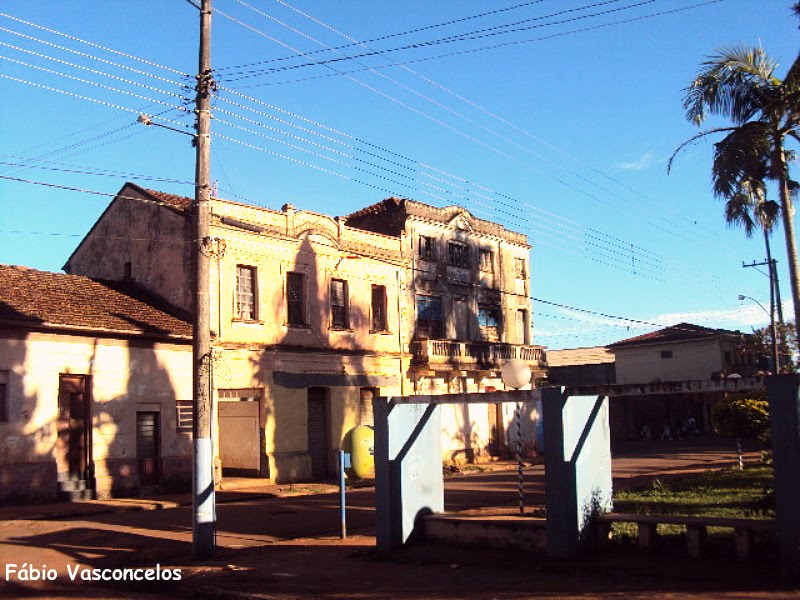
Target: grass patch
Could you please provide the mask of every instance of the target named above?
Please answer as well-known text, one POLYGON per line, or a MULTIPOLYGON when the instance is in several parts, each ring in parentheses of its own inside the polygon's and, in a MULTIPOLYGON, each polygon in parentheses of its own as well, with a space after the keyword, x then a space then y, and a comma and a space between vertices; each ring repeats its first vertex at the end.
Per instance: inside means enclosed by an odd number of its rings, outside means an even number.
POLYGON ((774 475, 772 466, 747 466, 743 471, 728 469, 664 480, 655 479, 648 487, 619 492, 614 495, 614 511, 648 514, 750 518, 774 518, 774 475))
MULTIPOLYGON (((643 514, 765 519, 775 518, 774 473, 771 465, 751 465, 742 470, 730 469, 708 472, 664 480, 654 479, 650 486, 617 492, 614 496, 614 508, 615 512, 643 514)), ((614 538, 636 540, 637 530, 636 524, 616 523, 613 530, 614 538)), ((668 538, 682 537, 686 530, 681 526, 670 525, 658 525, 658 535, 668 538)), ((708 528, 709 538, 732 538, 732 530, 724 528, 708 528)))

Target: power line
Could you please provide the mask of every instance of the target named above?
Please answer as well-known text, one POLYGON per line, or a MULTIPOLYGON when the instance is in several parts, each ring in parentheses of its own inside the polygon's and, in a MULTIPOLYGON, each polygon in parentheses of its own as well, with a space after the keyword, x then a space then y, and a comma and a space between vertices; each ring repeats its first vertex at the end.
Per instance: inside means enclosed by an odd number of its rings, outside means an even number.
MULTIPOLYGON (((498 9, 490 11, 426 26, 391 34, 343 45, 331 49, 334 50, 340 50, 346 48, 384 40, 429 30, 475 19, 493 15, 531 5, 543 2, 545 0, 533 0, 501 9, 498 9)), ((294 59, 296 56, 287 56, 281 58, 259 61, 226 67, 222 67, 220 70, 239 68, 272 62, 294 59)), ((300 14, 309 18, 306 14, 280 0, 275 0, 300 14)), ((326 50, 316 50, 308 54, 315 54, 323 52, 326 50)), ((247 6, 244 2, 239 3, 247 6)))
MULTIPOLYGON (((639 2, 620 8, 610 9, 587 15, 583 15, 549 23, 534 25, 513 30, 503 31, 497 31, 480 34, 482 30, 420 42, 413 43, 393 48, 367 52, 335 58, 316 60, 312 62, 266 69, 241 71, 232 73, 227 76, 229 80, 234 81, 272 73, 299 69, 311 66, 316 66, 355 60, 378 55, 385 55, 391 53, 463 41, 469 41, 513 33, 521 31, 562 24, 601 16, 635 8, 655 2, 655 0, 640 0, 639 2), (242 77, 234 77, 239 74, 242 77)), ((558 15, 568 11, 561 11, 553 14, 558 15)), ((539 19, 549 18, 554 15, 548 15, 539 19)), ((599 4, 606 4, 609 2, 603 2, 599 4)), ((309 56, 306 52, 303 56, 309 56)), ((614 2, 619 0, 608 0, 614 2)))
MULTIPOLYGON (((21 19, 8 14, 0 12, 0 16, 43 31, 56 35, 99 49, 136 61, 155 67, 186 77, 192 77, 188 74, 180 71, 157 63, 152 61, 135 56, 98 44, 84 40, 80 38, 21 19)), ((0 28, 5 31, 11 31, 4 28, 0 28)))
MULTIPOLYGON (((493 130, 482 126, 454 111, 452 109, 421 94, 415 90, 393 79, 384 76, 371 68, 367 69, 383 77, 420 97, 453 114, 487 131, 492 134, 529 152, 541 159, 546 161, 559 168, 564 168, 561 164, 549 160, 534 152, 528 148, 522 146, 493 130)), ((460 134, 498 153, 502 156, 513 159, 511 156, 461 131, 438 120, 432 118, 421 111, 416 111, 421 115, 431 119, 435 122, 460 134)), ((552 175, 553 174, 549 172, 536 171, 555 180, 559 183, 571 189, 596 201, 603 203, 605 201, 593 195, 574 187, 565 181, 552 175)), ((321 45, 325 45, 314 38, 273 18, 262 11, 253 8, 248 5, 243 3, 257 13, 274 20, 295 32, 321 45)), ((667 234, 684 240, 689 239, 683 234, 683 230, 675 223, 671 223, 674 227, 678 227, 679 234, 674 231, 664 229, 651 221, 649 224, 655 228, 660 230, 667 234)), ((591 185, 596 186, 602 190, 615 196, 621 200, 625 199, 612 192, 576 173, 572 173, 572 175, 591 185)), ((248 25, 237 20, 235 21, 285 46, 288 46, 263 33, 248 25)), ((353 39, 324 24, 320 21, 311 17, 307 17, 326 27, 335 31, 340 35, 348 39, 353 39)), ((357 80, 350 78, 356 83, 374 91, 375 89, 357 80)), ((399 104, 414 111, 417 110, 403 103, 399 104)), ((398 102, 396 98, 383 94, 389 99, 393 101, 398 102)), ((309 54, 293 49, 296 53, 305 55, 309 54)), ((643 210, 639 205, 633 205, 636 209, 643 210)), ((414 71, 406 68, 407 71, 416 74, 414 71)), ((670 221, 662 217, 659 218, 668 222, 670 221)), ((282 2, 283 5, 289 6, 286 2, 282 2)), ((649 210, 646 214, 649 216, 651 214, 649 210)), ((301 12, 300 14, 308 16, 301 12)))

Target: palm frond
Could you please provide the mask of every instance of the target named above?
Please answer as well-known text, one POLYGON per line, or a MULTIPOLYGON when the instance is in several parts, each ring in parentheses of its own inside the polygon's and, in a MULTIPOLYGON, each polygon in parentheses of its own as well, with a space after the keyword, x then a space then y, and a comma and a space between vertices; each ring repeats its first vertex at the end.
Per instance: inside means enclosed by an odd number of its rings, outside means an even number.
POLYGON ((756 228, 757 223, 753 217, 753 208, 750 197, 746 193, 739 191, 731 196, 726 203, 724 208, 726 223, 728 227, 734 227, 741 226, 744 230, 746 237, 751 238, 756 228))
POLYGON ((780 204, 771 200, 767 200, 757 205, 756 209, 762 229, 769 233, 771 232, 780 217, 780 204))
POLYGON ((691 85, 684 90, 684 105, 687 120, 699 125, 706 119, 707 113, 723 116, 738 124, 744 123, 763 109, 763 91, 779 86, 781 82, 772 76, 778 64, 767 56, 761 48, 734 47, 721 50, 701 64, 701 70, 691 85))
POLYGON ((736 128, 723 139, 715 144, 714 157, 712 167, 712 179, 714 195, 729 199, 739 187, 742 181, 761 181, 770 175, 769 157, 771 156, 771 139, 769 133, 768 126, 760 121, 753 121, 736 128))
POLYGON ((703 131, 691 137, 687 140, 680 144, 670 157, 667 163, 667 173, 670 173, 674 160, 680 152, 690 145, 702 138, 710 135, 722 132, 731 132, 737 129, 733 127, 722 127, 720 128, 715 128, 703 131))
POLYGON ((800 87, 800 53, 792 64, 783 80, 783 84, 785 87, 795 89, 800 87))

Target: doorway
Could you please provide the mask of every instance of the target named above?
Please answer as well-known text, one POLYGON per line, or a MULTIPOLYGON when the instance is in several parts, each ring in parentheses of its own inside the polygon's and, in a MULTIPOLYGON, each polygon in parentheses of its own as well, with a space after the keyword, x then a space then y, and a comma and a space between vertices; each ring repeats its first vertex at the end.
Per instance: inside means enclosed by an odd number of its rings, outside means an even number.
POLYGON ((160 439, 159 412, 136 412, 136 453, 138 466, 139 482, 140 486, 158 485, 160 481, 160 439))
POLYGON ((470 314, 468 304, 466 297, 455 297, 453 300, 453 319, 454 339, 460 341, 467 341, 469 338, 469 328, 470 314))
POLYGON ((377 388, 367 387, 360 389, 358 413, 358 424, 374 427, 373 404, 374 397, 379 395, 377 388))
POLYGON ((260 407, 261 391, 257 389, 239 389, 225 390, 219 389, 218 394, 219 452, 223 476, 234 477, 254 477, 267 476, 262 471, 262 456, 263 452, 262 433, 260 422, 260 407))
POLYGON ((308 448, 311 464, 311 475, 313 480, 322 480, 328 476, 329 436, 328 396, 329 390, 324 387, 310 387, 308 391, 308 417, 307 421, 308 441, 308 448))
POLYGON ((59 415, 58 423, 59 443, 61 450, 61 463, 59 467, 59 472, 66 472, 69 478, 83 480, 88 478, 88 470, 90 458, 90 412, 89 375, 59 375, 58 405, 59 415))

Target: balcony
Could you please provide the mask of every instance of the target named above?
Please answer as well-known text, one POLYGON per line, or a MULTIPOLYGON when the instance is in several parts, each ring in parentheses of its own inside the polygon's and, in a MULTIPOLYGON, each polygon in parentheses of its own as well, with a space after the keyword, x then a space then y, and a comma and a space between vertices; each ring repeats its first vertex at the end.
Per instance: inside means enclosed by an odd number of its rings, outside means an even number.
POLYGON ((547 367, 545 348, 539 346, 517 345, 502 343, 494 343, 479 341, 466 342, 462 341, 428 339, 411 341, 412 364, 418 366, 426 366, 433 368, 440 366, 447 366, 452 369, 467 370, 484 370, 500 368, 507 361, 513 359, 520 359, 528 363, 532 371, 542 370, 547 367))

